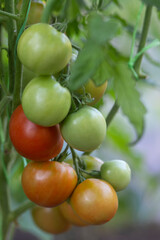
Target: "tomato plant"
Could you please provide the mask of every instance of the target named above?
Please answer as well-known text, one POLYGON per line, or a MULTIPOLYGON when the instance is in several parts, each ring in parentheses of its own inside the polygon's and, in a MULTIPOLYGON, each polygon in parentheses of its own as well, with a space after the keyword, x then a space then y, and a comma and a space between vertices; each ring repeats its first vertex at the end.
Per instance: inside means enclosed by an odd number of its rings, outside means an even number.
POLYGON ((54 28, 48 24, 40 23, 36 23, 38 24, 34 24, 26 29, 21 36, 18 42, 17 50, 18 56, 23 65, 27 67, 30 70, 34 72, 39 75, 50 75, 60 71, 66 66, 70 59, 72 55, 72 48, 71 43, 67 36, 63 33, 59 32, 54 28))
POLYGON ((39 77, 36 77, 30 81, 26 87, 25 88, 22 97, 22 106, 25 114, 29 120, 39 125, 44 126, 51 126, 55 125, 59 123, 65 118, 69 111, 71 104, 71 96, 69 91, 67 88, 63 87, 56 81, 54 77, 50 76, 43 76, 39 77))
POLYGON ((65 163, 61 163, 54 161, 48 161, 46 162, 30 162, 24 169, 22 176, 22 186, 25 193, 29 199, 38 205, 45 207, 54 207, 60 204, 66 200, 71 194, 75 187, 77 183, 77 176, 75 171, 69 164, 65 163))
POLYGON ((59 234, 67 231, 71 226, 71 225, 63 216, 59 208, 59 207, 50 208, 38 207, 34 207, 32 211, 32 217, 36 225, 42 230, 48 233, 55 234, 59 234))
POLYGON ((81 219, 80 218, 74 211, 71 206, 70 203, 69 204, 66 200, 65 202, 60 205, 59 204, 59 209, 60 209, 62 214, 66 220, 72 224, 80 227, 86 226, 89 224, 85 222, 81 219))
POLYGON ((74 148, 75 148, 81 151, 92 151, 97 148, 101 144, 104 139, 106 135, 106 122, 103 116, 98 110, 94 108, 89 106, 86 106, 73 113, 69 114, 66 118, 60 125, 61 132, 63 137, 68 144, 74 148))
POLYGON ((103 180, 95 179, 91 178, 84 181, 77 186, 72 195, 70 199, 71 206, 72 206, 74 210, 82 220, 90 224, 96 224, 94 225, 106 223, 108 221, 114 216, 117 210, 118 206, 118 200, 117 195, 115 191, 111 185, 103 180))
POLYGON ((12 115, 10 120, 9 129, 10 138, 15 148, 19 154, 31 160, 40 161, 45 161, 50 159, 58 155, 58 154, 61 150, 63 145, 63 139, 60 133, 59 126, 60 125, 56 125, 52 127, 48 127, 48 128, 37 125, 33 123, 27 119, 24 113, 21 105, 19 105, 15 110, 12 115))
POLYGON ((131 178, 131 171, 129 166, 125 161, 119 160, 111 160, 113 161, 108 161, 104 163, 101 167, 101 178, 106 181, 110 183, 114 188, 117 192, 118 191, 125 189, 129 183, 131 178))

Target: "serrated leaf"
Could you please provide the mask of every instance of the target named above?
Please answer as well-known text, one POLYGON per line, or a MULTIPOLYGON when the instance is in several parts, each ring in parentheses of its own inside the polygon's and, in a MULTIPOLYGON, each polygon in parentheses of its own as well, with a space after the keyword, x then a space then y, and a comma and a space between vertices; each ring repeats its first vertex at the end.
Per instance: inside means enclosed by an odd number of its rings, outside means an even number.
POLYGON ((160 0, 143 0, 141 1, 148 5, 158 7, 156 8, 160 9, 160 0))
POLYGON ((135 81, 133 80, 131 72, 128 67, 127 64, 123 63, 118 63, 115 69, 116 73, 116 76, 114 80, 114 88, 118 103, 121 107, 123 112, 128 118, 129 120, 133 125, 136 130, 139 139, 139 137, 143 133, 144 123, 144 116, 146 112, 146 110, 143 104, 140 99, 140 95, 135 86, 135 81))
POLYGON ((87 82, 94 74, 96 70, 99 66, 103 59, 103 55, 102 48, 96 44, 95 44, 92 42, 88 41, 85 45, 84 47, 79 54, 76 61, 73 65, 71 69, 71 76, 68 82, 68 86, 72 91, 77 89, 79 88, 87 82))
POLYGON ((120 26, 119 22, 113 19, 107 20, 100 15, 96 13, 95 15, 95 13, 89 16, 88 25, 88 35, 91 40, 99 44, 103 44, 115 37, 118 33, 120 28, 120 26))

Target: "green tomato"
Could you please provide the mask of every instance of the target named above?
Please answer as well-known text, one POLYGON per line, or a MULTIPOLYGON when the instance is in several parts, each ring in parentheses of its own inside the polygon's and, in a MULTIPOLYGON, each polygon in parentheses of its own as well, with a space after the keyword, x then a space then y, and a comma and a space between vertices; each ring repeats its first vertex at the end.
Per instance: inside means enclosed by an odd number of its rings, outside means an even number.
MULTIPOLYGON (((97 170, 95 171, 100 171, 100 169, 102 165, 104 162, 100 159, 99 158, 87 155, 83 155, 79 158, 84 162, 84 170, 88 171, 97 170)), ((67 159, 64 161, 68 163, 73 167, 74 167, 73 160, 74 159, 67 159)), ((91 175, 87 174, 82 172, 82 175, 86 178, 91 178, 91 175)))
POLYGON ((48 127, 51 126, 55 125, 59 123, 65 118, 69 111, 71 104, 71 97, 70 93, 68 89, 63 87, 57 82, 53 76, 40 76, 42 77, 37 77, 31 80, 27 86, 25 88, 22 97, 22 104, 23 110, 27 118, 31 121, 39 125, 48 127))
POLYGON ((88 106, 83 107, 77 111, 68 115, 64 121, 62 122, 60 126, 62 135, 66 142, 72 147, 81 151, 92 151, 99 147, 100 145, 103 141, 106 135, 106 122, 102 114, 96 109, 92 107, 88 106))
POLYGON ((110 183, 114 188, 117 192, 118 191, 125 189, 130 182, 131 176, 131 171, 129 166, 125 161, 119 160, 114 160, 106 162, 101 166, 101 178, 106 181, 110 183))
POLYGON ((48 24, 42 23, 37 23, 27 28, 22 34, 18 42, 17 50, 18 56, 23 65, 27 67, 30 70, 34 72, 38 75, 51 75, 60 71, 66 66, 70 59, 72 55, 72 48, 71 43, 67 36, 63 33, 59 32, 54 28, 48 24))

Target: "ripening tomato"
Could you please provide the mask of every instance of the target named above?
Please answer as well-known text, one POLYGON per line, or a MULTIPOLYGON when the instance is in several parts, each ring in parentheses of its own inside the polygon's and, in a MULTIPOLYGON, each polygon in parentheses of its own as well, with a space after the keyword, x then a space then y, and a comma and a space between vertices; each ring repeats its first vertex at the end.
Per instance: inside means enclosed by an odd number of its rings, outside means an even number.
POLYGON ((67 231, 71 226, 71 225, 63 216, 59 208, 60 207, 48 208, 40 207, 36 207, 32 209, 32 217, 36 225, 42 230, 48 233, 55 234, 59 234, 67 231))
POLYGON ((32 25, 25 30, 22 34, 18 42, 17 50, 18 56, 23 65, 27 67, 30 70, 34 72, 38 75, 51 75, 60 71, 66 66, 70 59, 72 55, 72 49, 71 42, 65 34, 58 32, 55 28, 48 24, 42 23, 38 23, 32 25))
POLYGON ((50 127, 48 126, 53 126, 59 123, 65 118, 69 111, 71 104, 71 95, 68 89, 64 87, 63 87, 56 81, 54 77, 50 76, 41 76, 33 78, 25 88, 22 97, 22 106, 25 114, 29 120, 39 125, 50 127))
MULTIPOLYGON (((31 1, 31 4, 29 13, 27 21, 27 24, 31 25, 32 24, 39 23, 41 20, 42 13, 46 4, 44 3, 46 2, 38 1, 31 1)), ((20 0, 17 6, 17 9, 20 10, 22 4, 22 0, 20 0)))
POLYGON ((63 137, 68 144, 74 148, 79 150, 82 151, 92 151, 99 147, 100 145, 103 141, 106 135, 106 122, 101 112, 94 108, 89 106, 85 106, 83 107, 77 111, 68 115, 65 119, 60 125, 60 129, 63 137))
POLYGON ((54 207, 60 204, 66 200, 70 196, 74 189, 77 183, 77 176, 75 171, 69 164, 65 163, 61 163, 54 161, 48 161, 44 162, 30 162, 24 169, 22 176, 22 186, 25 193, 28 198, 32 201, 38 205, 45 207, 54 207))
POLYGON ((84 90, 83 87, 77 90, 77 91, 79 94, 83 94, 83 92, 90 94, 90 95, 93 100, 89 103, 87 103, 87 105, 91 105, 92 106, 96 104, 103 96, 106 90, 108 82, 107 81, 102 84, 103 85, 97 86, 95 85, 94 81, 90 79, 84 86, 84 90))
MULTIPOLYGON (((104 162, 100 159, 99 158, 88 155, 83 155, 79 157, 81 158, 80 159, 83 161, 84 165, 83 163, 84 167, 84 170, 88 171, 97 170, 95 171, 100 171, 100 169, 101 167, 104 162)), ((74 167, 73 160, 74 159, 67 159, 64 161, 68 163, 73 167, 74 167)), ((82 171, 82 175, 86 178, 90 178, 92 176, 88 174, 87 174, 83 172, 82 171)))
POLYGON ((62 214, 66 220, 72 224, 80 227, 86 226, 89 224, 87 223, 86 223, 81 219, 80 218, 74 211, 71 206, 70 203, 69 204, 66 200, 65 202, 60 205, 59 204, 59 209, 60 209, 62 214))
POLYGON ((15 148, 19 154, 31 160, 38 161, 46 161, 58 155, 60 152, 63 146, 63 139, 60 132, 59 128, 59 124, 52 127, 44 127, 37 125, 32 122, 28 120, 24 113, 21 105, 19 105, 14 111, 11 117, 9 125, 9 130, 10 138, 15 148))
POLYGON ((72 207, 79 217, 84 221, 90 224, 96 225, 101 224, 103 224, 110 220, 115 214, 117 210, 118 206, 118 200, 117 195, 113 187, 108 183, 103 180, 91 178, 84 181, 77 186, 74 191, 70 199, 70 202, 72 207))
POLYGON ((108 161, 104 163, 101 167, 101 178, 106 181, 110 183, 114 188, 116 191, 120 191, 126 188, 130 182, 131 178, 131 171, 129 166, 125 161, 119 160, 111 160, 113 161, 108 161))

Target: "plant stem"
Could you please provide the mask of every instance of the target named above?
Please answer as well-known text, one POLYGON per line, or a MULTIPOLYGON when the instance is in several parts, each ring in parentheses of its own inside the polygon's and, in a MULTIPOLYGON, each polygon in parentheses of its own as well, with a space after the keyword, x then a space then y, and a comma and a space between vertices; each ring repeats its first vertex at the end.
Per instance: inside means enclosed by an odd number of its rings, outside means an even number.
POLYGON ((0 206, 2 217, 2 229, 1 233, 2 235, 2 239, 5 240, 5 238, 6 238, 9 226, 10 225, 8 220, 9 206, 8 200, 7 187, 7 179, 4 172, 3 168, 4 154, 4 149, 2 149, 3 145, 4 144, 1 144, 1 148, 0 161, 0 206))
POLYGON ((119 109, 119 106, 116 101, 115 102, 112 108, 107 116, 106 121, 107 127, 108 127, 115 115, 119 109))
POLYGON ((70 148, 72 155, 73 161, 75 168, 75 170, 77 174, 78 178, 78 182, 80 183, 84 180, 83 177, 80 172, 79 166, 77 160, 77 156, 73 148, 71 146, 70 148))
MULTIPOLYGON (((138 51, 136 52, 140 52, 145 46, 146 42, 149 29, 151 18, 152 10, 152 6, 149 6, 149 4, 146 8, 145 16, 142 30, 141 38, 139 44, 138 51)), ((143 56, 143 53, 142 56, 141 54, 135 63, 134 67, 136 72, 137 72, 138 76, 139 74, 140 68, 143 56)))
POLYGON ((26 202, 18 208, 15 210, 11 212, 10 211, 9 218, 10 223, 11 222, 15 220, 23 213, 27 210, 33 207, 34 206, 36 205, 32 202, 27 202, 29 201, 26 202))
POLYGON ((13 19, 17 21, 18 19, 19 21, 19 16, 5 11, 0 10, 0 15, 2 15, 13 19))

